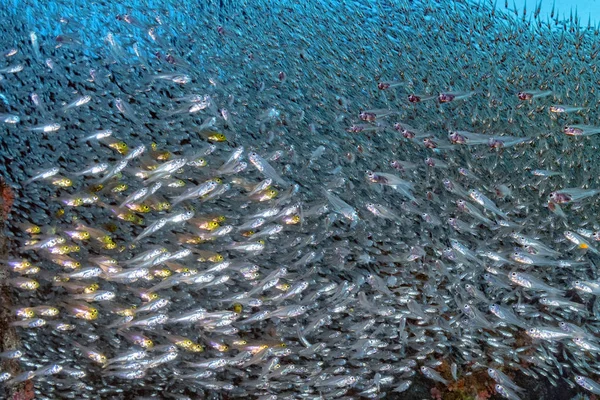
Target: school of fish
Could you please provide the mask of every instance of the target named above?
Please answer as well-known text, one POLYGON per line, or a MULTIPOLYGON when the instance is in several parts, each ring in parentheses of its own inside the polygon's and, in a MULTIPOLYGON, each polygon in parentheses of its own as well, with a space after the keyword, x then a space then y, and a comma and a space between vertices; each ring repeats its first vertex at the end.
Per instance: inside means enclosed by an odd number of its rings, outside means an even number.
POLYGON ((418 0, 292 2, 269 0, 182 2, 145 0, 125 6, 114 2, 90 2, 87 8, 64 1, 14 1, 0 8, 3 35, 0 39, 0 173, 17 193, 8 223, 9 253, 2 261, 1 284, 9 286, 14 298, 11 324, 21 337, 20 349, 0 349, 0 361, 19 360, 20 374, 0 368, 0 387, 9 388, 31 380, 37 399, 255 398, 260 399, 407 398, 419 381, 442 389, 469 375, 485 372, 497 398, 526 399, 532 388, 515 384, 518 375, 583 396, 600 395, 600 284, 597 267, 600 257, 600 184, 597 58, 600 51, 599 28, 579 16, 541 18, 538 5, 525 10, 487 2, 418 0))

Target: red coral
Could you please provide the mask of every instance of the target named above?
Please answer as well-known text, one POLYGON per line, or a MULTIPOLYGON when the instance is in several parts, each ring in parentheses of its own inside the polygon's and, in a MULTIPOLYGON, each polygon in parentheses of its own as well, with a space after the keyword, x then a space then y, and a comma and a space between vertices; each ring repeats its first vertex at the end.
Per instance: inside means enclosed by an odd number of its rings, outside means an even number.
POLYGON ((1 207, 0 212, 0 216, 3 220, 7 219, 15 199, 14 193, 12 189, 8 185, 3 178, 0 177, 0 205, 1 207))
POLYGON ((31 400, 35 399, 35 397, 34 386, 31 380, 27 381, 26 381, 22 389, 17 392, 13 394, 13 400, 31 400))
POLYGON ((442 398, 442 393, 438 388, 434 387, 432 389, 431 387, 430 393, 432 397, 432 399, 437 400, 441 400, 442 398))

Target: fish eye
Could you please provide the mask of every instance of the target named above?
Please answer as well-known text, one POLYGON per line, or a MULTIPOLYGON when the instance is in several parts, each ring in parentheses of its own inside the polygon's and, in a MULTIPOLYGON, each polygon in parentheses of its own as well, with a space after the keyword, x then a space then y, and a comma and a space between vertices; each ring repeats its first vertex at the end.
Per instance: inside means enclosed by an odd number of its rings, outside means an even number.
POLYGON ((516 277, 517 275, 517 273, 516 272, 512 272, 509 274, 513 277, 516 277))

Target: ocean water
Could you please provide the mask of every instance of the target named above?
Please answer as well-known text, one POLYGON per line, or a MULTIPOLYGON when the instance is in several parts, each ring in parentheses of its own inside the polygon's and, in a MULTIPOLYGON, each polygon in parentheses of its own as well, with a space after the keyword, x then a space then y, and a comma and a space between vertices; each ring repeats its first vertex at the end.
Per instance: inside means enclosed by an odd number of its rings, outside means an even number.
POLYGON ((188 2, 19 1, 0 1, 0 170, 5 246, 1 260, 0 384, 4 398, 17 399, 334 399, 555 399, 592 398, 600 393, 597 255, 600 247, 597 85, 598 30, 586 7, 571 15, 564 6, 532 5, 458 1, 317 1, 231 0, 188 2))
MULTIPOLYGON (((544 19, 548 18, 552 19, 555 15, 560 19, 567 19, 572 14, 578 13, 577 14, 586 24, 589 18, 593 22, 591 23, 597 24, 597 16, 600 11, 600 4, 595 0, 584 0, 567 3, 561 2, 542 1, 537 3, 524 1, 515 1, 510 4, 520 10, 527 9, 533 11, 539 4, 540 12, 540 16, 544 19)), ((504 7, 504 5, 497 4, 497 6, 504 7)))

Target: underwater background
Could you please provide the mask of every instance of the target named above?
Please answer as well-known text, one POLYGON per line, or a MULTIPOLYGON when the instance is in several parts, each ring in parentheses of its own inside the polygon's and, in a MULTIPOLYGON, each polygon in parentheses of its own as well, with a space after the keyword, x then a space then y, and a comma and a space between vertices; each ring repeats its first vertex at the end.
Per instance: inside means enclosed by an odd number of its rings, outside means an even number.
POLYGON ((560 4, 449 1, 318 1, 230 0, 190 2, 0 1, 0 215, 3 229, 0 244, 0 397, 10 399, 444 399, 593 399, 600 395, 600 283, 597 266, 600 254, 598 133, 599 33, 593 2, 575 12, 560 4))

